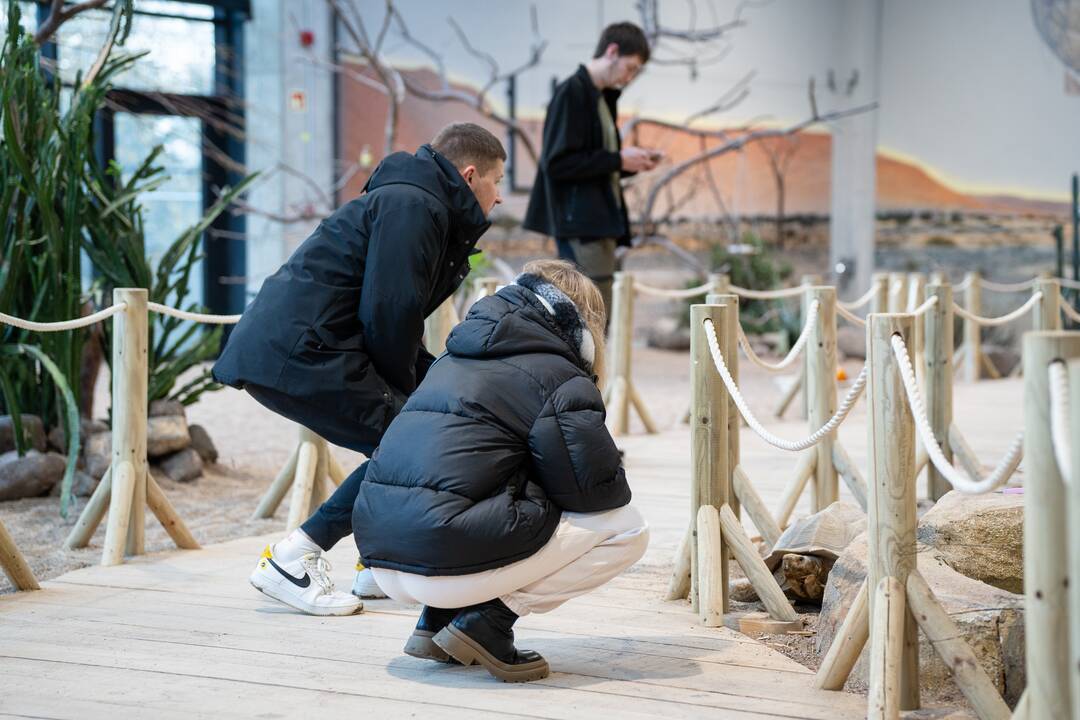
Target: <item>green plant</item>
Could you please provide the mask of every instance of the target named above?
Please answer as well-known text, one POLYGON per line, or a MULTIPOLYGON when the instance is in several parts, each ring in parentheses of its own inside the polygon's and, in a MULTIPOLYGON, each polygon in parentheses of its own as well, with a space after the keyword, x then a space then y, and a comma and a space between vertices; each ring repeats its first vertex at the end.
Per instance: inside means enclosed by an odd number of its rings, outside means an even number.
MULTIPOLYGON (((172 243, 155 269, 146 256, 140 195, 154 189, 167 178, 155 162, 161 150, 156 147, 126 182, 115 164, 103 169, 95 158, 92 131, 94 115, 102 107, 111 81, 142 55, 112 55, 113 44, 122 44, 130 28, 132 0, 116 1, 106 43, 87 77, 76 77, 66 112, 60 113, 60 84, 42 69, 38 45, 20 26, 18 3, 8 0, 8 21, 0 63, 0 310, 26 319, 49 322, 77 318, 89 296, 81 286, 81 251, 85 251, 100 278, 95 287, 99 295, 119 286, 148 288, 151 301, 184 306, 202 233, 253 178, 225 191, 207 214, 172 243)), ((0 325, 0 411, 12 414, 17 450, 22 454, 27 448, 19 417, 22 412, 38 414, 48 426, 65 425, 68 463, 62 486, 61 513, 65 516, 70 502, 70 486, 79 449, 78 414, 79 381, 85 330, 39 334, 0 325)), ((202 333, 198 326, 155 316, 151 325, 150 400, 170 396, 188 404, 214 385, 206 371, 179 389, 175 387, 178 376, 217 353, 221 330, 202 333)), ((186 309, 201 309, 189 302, 186 309)))
MULTIPOLYGON (((711 255, 711 268, 713 272, 726 273, 732 285, 757 290, 772 290, 784 285, 793 272, 792 266, 785 261, 777 259, 769 247, 753 232, 745 232, 742 238, 742 244, 753 249, 748 253, 732 253, 727 246, 717 245, 713 247, 711 255)), ((778 306, 775 301, 746 299, 740 302, 740 316, 750 333, 774 332, 778 330, 798 331, 798 316, 782 305, 778 306)))

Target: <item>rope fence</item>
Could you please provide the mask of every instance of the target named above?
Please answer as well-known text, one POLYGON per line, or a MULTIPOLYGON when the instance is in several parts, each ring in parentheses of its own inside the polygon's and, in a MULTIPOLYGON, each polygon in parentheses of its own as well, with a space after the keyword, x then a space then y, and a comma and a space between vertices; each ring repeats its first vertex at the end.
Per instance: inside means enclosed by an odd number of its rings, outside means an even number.
POLYGON ((777 363, 769 363, 758 356, 753 349, 740 321, 738 328, 738 337, 739 343, 747 358, 757 366, 768 373, 778 374, 786 372, 790 367, 801 355, 807 343, 812 325, 816 321, 820 306, 819 302, 813 302, 806 321, 795 343, 785 357, 777 363))
POLYGON ((1029 313, 1043 297, 1041 292, 1036 292, 1024 304, 1006 315, 995 317, 983 317, 967 310, 961 306, 954 304, 953 311, 964 319, 985 327, 1003 326, 1029 313))

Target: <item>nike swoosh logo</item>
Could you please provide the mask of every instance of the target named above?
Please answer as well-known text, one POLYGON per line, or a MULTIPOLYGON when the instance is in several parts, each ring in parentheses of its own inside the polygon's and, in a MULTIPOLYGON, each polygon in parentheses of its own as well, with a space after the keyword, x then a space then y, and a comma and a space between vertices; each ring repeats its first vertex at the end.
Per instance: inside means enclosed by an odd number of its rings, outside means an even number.
POLYGON ((306 572, 302 578, 296 578, 284 570, 271 558, 267 558, 270 564, 283 576, 295 585, 301 588, 306 588, 310 586, 311 582, 311 578, 306 572))

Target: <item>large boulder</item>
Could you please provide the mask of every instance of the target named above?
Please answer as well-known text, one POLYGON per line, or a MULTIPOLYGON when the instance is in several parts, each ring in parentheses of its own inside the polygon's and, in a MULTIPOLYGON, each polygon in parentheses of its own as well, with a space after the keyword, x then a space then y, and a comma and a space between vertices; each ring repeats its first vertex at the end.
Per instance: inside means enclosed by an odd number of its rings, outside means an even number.
MULTIPOLYGON (((1010 705, 1015 705, 1025 685, 1023 597, 967 577, 953 569, 936 549, 920 544, 918 548, 917 567, 939 602, 957 625, 963 638, 971 646, 978 661, 1010 705)), ((817 628, 816 651, 822 658, 831 644, 866 575, 867 551, 866 535, 862 535, 851 543, 832 567, 825 590, 817 628)), ((934 692, 936 697, 962 702, 962 697, 952 681, 950 672, 920 632, 919 661, 921 687, 934 692)), ((868 673, 868 653, 865 648, 849 679, 849 686, 858 689, 866 688, 868 673)))
POLYGON ((196 424, 189 425, 189 431, 191 438, 191 447, 197 451, 204 463, 212 464, 217 462, 219 454, 210 436, 203 426, 196 424))
POLYGON ((112 462, 111 453, 111 433, 106 431, 92 434, 84 442, 82 450, 85 471, 95 479, 100 480, 112 462))
POLYGON ((848 325, 841 325, 836 332, 837 349, 844 358, 861 360, 866 358, 866 338, 865 329, 848 325))
POLYGON ((147 437, 147 454, 152 459, 175 453, 188 447, 191 443, 187 421, 184 415, 157 415, 148 418, 147 437))
POLYGON ((159 463, 159 467, 172 480, 178 482, 190 482, 202 476, 203 472, 203 463, 201 457, 194 448, 189 447, 163 458, 159 463))
POLYGON ((13 450, 0 455, 0 501, 4 501, 46 495, 62 478, 66 464, 65 458, 57 453, 42 453, 32 449, 22 458, 13 450))
POLYGON ((1024 495, 993 493, 973 496, 951 491, 942 497, 920 520, 918 530, 918 541, 934 548, 953 569, 962 574, 1013 593, 1023 593, 1023 553, 1024 495))
MULTIPOLYGON (((41 418, 34 415, 23 414, 20 415, 24 436, 29 442, 29 446, 41 453, 46 451, 46 436, 41 418)), ((14 427, 11 415, 1 415, 0 420, 0 454, 16 449, 14 427)))
MULTIPOLYGON (((107 423, 98 419, 80 418, 80 443, 85 446, 86 441, 91 435, 109 431, 109 427, 107 423)), ((66 429, 61 425, 56 425, 48 434, 48 443, 49 447, 62 453, 66 453, 67 449, 66 429)))
POLYGON ((184 405, 180 401, 159 399, 150 402, 148 409, 148 417, 171 416, 186 416, 184 405))

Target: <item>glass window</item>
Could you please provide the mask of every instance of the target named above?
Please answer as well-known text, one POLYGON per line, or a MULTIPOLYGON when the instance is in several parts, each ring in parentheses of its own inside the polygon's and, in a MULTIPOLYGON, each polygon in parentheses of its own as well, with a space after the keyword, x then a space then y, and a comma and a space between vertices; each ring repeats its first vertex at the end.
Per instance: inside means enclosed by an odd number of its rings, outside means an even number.
MULTIPOLYGON (((140 196, 143 207, 143 223, 147 255, 154 267, 166 249, 185 229, 198 222, 202 215, 202 172, 201 123, 198 118, 117 113, 115 117, 116 157, 126 180, 142 162, 155 145, 161 144, 164 150, 157 160, 170 179, 154 190, 140 196)), ((203 275, 200 261, 193 270, 188 294, 183 304, 203 301, 203 275)))
MULTIPOLYGON (((20 25, 26 30, 32 32, 36 29, 37 25, 36 18, 36 9, 33 2, 20 0, 17 4, 20 10, 20 25)), ((0 31, 6 35, 8 27, 8 2, 4 0, 0 4, 0 31)))
MULTIPOLYGON (((126 45, 115 49, 114 53, 149 53, 137 61, 134 67, 117 77, 115 85, 123 88, 184 94, 212 94, 214 79, 214 23, 203 20, 158 17, 136 13, 126 45)), ((104 42, 112 14, 101 9, 82 13, 63 24, 57 34, 60 75, 64 82, 73 82, 79 72, 85 72, 93 63, 104 42)), ((160 6, 168 5, 168 11, 173 12, 180 3, 149 3, 143 0, 139 4, 140 9, 150 9, 149 5, 160 6)))

